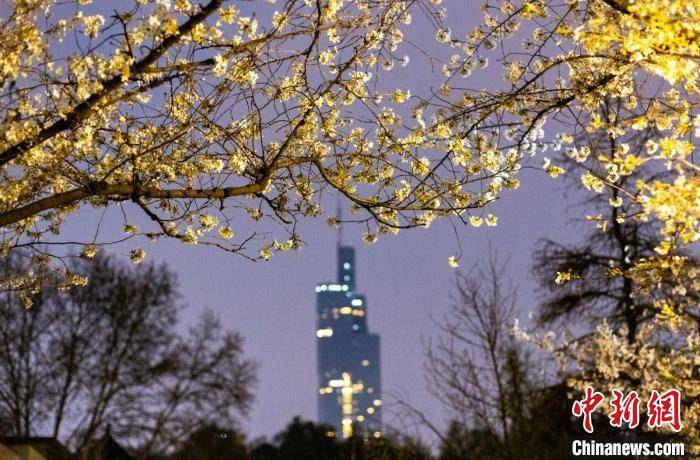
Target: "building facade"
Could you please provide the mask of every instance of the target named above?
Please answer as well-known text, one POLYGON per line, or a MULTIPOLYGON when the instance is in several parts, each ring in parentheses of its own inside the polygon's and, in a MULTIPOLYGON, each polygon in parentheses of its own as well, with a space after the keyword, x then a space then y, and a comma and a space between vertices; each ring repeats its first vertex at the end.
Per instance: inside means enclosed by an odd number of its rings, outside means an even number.
POLYGON ((355 257, 354 248, 338 245, 337 281, 318 284, 315 289, 317 304, 317 347, 318 403, 318 422, 333 427, 335 436, 346 438, 357 432, 380 438, 382 429, 381 414, 380 340, 378 335, 369 332, 367 302, 364 296, 357 294, 355 257))

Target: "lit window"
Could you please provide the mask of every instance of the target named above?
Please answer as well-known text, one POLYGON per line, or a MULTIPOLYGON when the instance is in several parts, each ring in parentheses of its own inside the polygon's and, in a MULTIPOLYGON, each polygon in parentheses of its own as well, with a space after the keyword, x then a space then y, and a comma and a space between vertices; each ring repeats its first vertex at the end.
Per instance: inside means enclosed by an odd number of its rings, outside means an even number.
POLYGON ((373 392, 373 387, 372 389, 371 387, 367 389, 367 393, 370 394, 374 393, 373 392))
POLYGON ((331 337, 333 334, 333 329, 331 328, 323 328, 325 329, 321 329, 317 330, 317 336, 318 338, 331 337))
POLYGON ((321 288, 322 287, 318 286, 315 288, 315 292, 321 292, 321 288))
POLYGON ((328 286, 328 290, 333 291, 339 291, 343 290, 341 285, 333 284, 332 284, 328 286))
POLYGON ((343 279, 345 280, 343 281, 348 281, 350 280, 350 276, 348 275, 344 275, 343 279))
POLYGON ((346 270, 349 270, 351 266, 350 263, 347 262, 343 264, 343 268, 346 270))
POLYGON ((329 385, 332 387, 341 387, 344 385, 344 381, 341 379, 335 379, 329 381, 329 385))
POLYGON ((357 417, 357 421, 359 422, 363 422, 364 420, 364 416, 362 415, 358 415, 357 417))
POLYGON ((353 311, 353 315, 361 317, 364 316, 364 310, 358 309, 354 309, 353 311))
POLYGON ((373 402, 374 405, 377 406, 381 406, 382 403, 381 400, 377 399, 376 398, 373 402))
POLYGON ((377 432, 379 431, 375 432, 374 433, 374 437, 376 438, 380 438, 381 436, 381 432, 377 432))
POLYGON ((326 436, 330 437, 334 437, 335 435, 336 434, 332 431, 327 431, 326 434, 326 436))
POLYGON ((359 330, 359 325, 355 324, 352 327, 353 330, 359 330))
POLYGON ((372 407, 370 407, 367 409, 367 413, 369 414, 373 414, 375 411, 376 410, 372 407))
POLYGON ((346 291, 348 290, 348 286, 345 284, 343 285, 342 286, 342 291, 346 291))
POLYGON ((362 306, 363 303, 362 299, 353 299, 351 303, 352 306, 362 306))
POLYGON ((339 311, 341 315, 342 314, 344 315, 348 314, 351 314, 353 310, 351 309, 353 308, 349 307, 345 306, 346 307, 341 307, 339 311))
POLYGON ((370 363, 369 360, 365 360, 367 359, 363 360, 362 359, 361 365, 365 367, 369 366, 370 363))

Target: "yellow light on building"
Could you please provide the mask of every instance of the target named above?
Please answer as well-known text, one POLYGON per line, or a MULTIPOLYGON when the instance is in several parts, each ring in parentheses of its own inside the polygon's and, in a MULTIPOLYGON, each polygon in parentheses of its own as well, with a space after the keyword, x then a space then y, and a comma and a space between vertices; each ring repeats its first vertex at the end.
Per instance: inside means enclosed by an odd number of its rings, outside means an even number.
POLYGON ((365 313, 364 310, 359 309, 355 309, 353 310, 352 311, 353 315, 356 316, 360 317, 364 316, 365 313))
POLYGON ((345 306, 346 307, 341 307, 339 310, 340 314, 345 315, 350 314, 354 311, 353 310, 351 307, 345 306))
POLYGON ((331 328, 323 328, 325 329, 321 329, 317 330, 317 334, 316 334, 318 338, 331 337, 333 334, 333 329, 331 328))
POLYGON ((382 402, 381 400, 377 399, 376 398, 373 402, 374 405, 377 406, 381 406, 382 402))
POLYGON ((363 415, 358 415, 357 417, 357 421, 359 422, 363 422, 365 418, 364 417, 363 415))
POLYGON ((367 413, 369 414, 373 414, 375 411, 376 410, 372 407, 368 407, 370 408, 367 408, 367 413))
POLYGON ((343 383, 341 392, 342 394, 341 398, 342 402, 342 432, 343 438, 348 438, 352 436, 353 430, 352 425, 353 403, 353 384, 349 373, 342 373, 342 383, 343 383))
POLYGON ((376 438, 380 438, 381 436, 381 432, 377 432, 379 431, 375 432, 374 433, 374 437, 376 438))
POLYGON ((369 360, 365 360, 367 359, 363 360, 362 359, 361 365, 365 367, 369 366, 370 363, 369 360))

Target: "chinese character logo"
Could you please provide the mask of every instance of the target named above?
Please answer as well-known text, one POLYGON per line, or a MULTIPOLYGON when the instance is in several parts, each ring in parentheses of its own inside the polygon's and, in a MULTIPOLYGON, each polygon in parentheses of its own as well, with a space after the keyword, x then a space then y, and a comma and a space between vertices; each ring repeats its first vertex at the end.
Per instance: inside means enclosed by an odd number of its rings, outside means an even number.
POLYGON ((648 426, 653 428, 667 425, 677 432, 681 430, 680 405, 681 395, 679 390, 673 389, 660 395, 656 390, 652 391, 647 405, 648 411, 648 426))
MULTIPOLYGON (((679 390, 673 389, 661 394, 656 390, 651 391, 647 404, 647 425, 651 428, 658 428, 666 426, 677 432, 682 429, 681 414, 681 394, 679 390)), ((613 389, 610 403, 612 410, 609 416, 610 426, 621 428, 625 424, 631 429, 638 428, 640 421, 640 411, 641 399, 637 391, 632 391, 626 395, 621 391, 613 389)), ((593 414, 599 405, 605 400, 605 396, 591 387, 586 387, 583 399, 574 401, 572 408, 572 414, 576 417, 582 417, 583 429, 588 433, 593 433, 593 414)))
POLYGON ((609 417, 610 419, 610 424, 615 427, 621 427, 623 422, 627 423, 630 429, 636 428, 639 424, 639 408, 641 400, 636 391, 633 391, 626 396, 618 390, 612 390, 612 398, 610 402, 613 410, 609 417))
POLYGON ((584 398, 579 401, 575 401, 572 408, 572 412, 574 416, 579 417, 583 416, 583 427, 586 432, 593 433, 592 414, 600 403, 604 400, 604 395, 601 393, 594 390, 590 387, 586 387, 584 398))

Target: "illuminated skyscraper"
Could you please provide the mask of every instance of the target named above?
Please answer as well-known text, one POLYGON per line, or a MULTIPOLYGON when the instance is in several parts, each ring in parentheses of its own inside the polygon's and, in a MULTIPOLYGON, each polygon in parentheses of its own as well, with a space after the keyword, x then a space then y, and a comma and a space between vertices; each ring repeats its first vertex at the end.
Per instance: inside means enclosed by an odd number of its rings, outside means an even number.
POLYGON ((317 294, 317 369, 319 388, 318 411, 318 422, 334 427, 336 434, 346 438, 354 432, 360 432, 377 437, 381 436, 381 411, 380 349, 379 336, 368 332, 366 298, 356 293, 355 265, 354 248, 338 245, 338 278, 336 282, 318 284, 315 289, 317 294))

